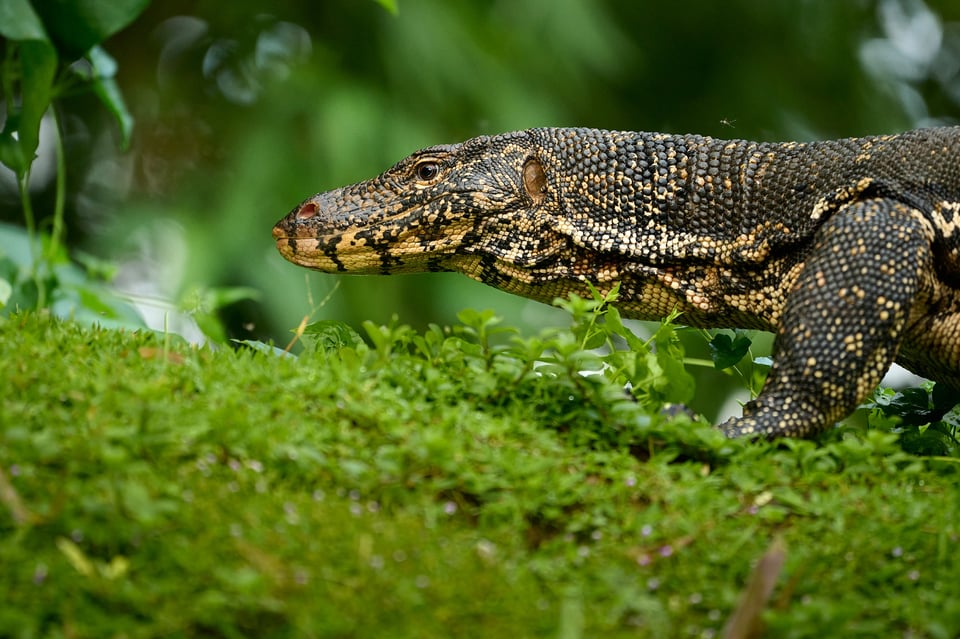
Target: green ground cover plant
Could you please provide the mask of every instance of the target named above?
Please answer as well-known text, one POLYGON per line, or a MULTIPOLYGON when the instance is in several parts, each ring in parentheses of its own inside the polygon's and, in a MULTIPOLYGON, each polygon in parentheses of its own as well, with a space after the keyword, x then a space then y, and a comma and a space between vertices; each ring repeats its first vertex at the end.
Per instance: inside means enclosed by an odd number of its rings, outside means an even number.
POLYGON ((195 348, 169 335, 90 328, 37 313, 0 319, 0 611, 0 635, 16 637, 334 637, 595 637, 719 636, 757 569, 771 553, 783 568, 766 575, 774 588, 761 616, 771 636, 955 637, 960 630, 960 465, 953 453, 921 456, 907 451, 878 406, 873 427, 841 426, 816 441, 748 442, 726 440, 710 426, 664 407, 694 392, 683 369, 676 327, 668 322, 647 342, 632 336, 606 298, 565 302, 572 326, 523 337, 500 325, 491 312, 463 312, 459 326, 417 332, 403 325, 366 325, 363 338, 342 324, 320 323, 300 335, 306 347, 297 358, 264 348, 195 348))

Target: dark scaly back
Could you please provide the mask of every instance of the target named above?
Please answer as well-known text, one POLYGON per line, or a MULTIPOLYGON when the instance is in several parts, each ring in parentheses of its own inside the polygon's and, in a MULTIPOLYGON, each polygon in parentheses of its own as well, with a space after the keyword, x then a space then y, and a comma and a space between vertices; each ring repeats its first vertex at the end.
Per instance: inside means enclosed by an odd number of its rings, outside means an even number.
POLYGON ((694 260, 728 264, 760 262, 770 250, 803 242, 838 206, 874 192, 914 193, 928 202, 939 184, 943 199, 956 201, 958 195, 947 188, 960 182, 956 166, 919 157, 917 142, 957 155, 960 151, 947 135, 919 131, 903 135, 808 143, 758 143, 741 140, 719 140, 700 136, 608 131, 592 129, 533 129, 550 183, 562 192, 560 214, 568 221, 572 239, 598 252, 614 251, 649 264, 670 264, 694 260), (902 184, 902 175, 910 176, 910 183, 902 184))

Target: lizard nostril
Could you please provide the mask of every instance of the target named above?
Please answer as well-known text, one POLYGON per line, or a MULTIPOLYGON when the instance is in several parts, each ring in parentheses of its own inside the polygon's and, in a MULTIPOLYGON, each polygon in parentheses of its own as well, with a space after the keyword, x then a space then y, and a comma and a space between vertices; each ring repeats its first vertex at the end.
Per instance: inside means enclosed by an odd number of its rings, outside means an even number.
POLYGON ((316 203, 311 201, 301 205, 297 211, 296 216, 297 220, 305 220, 314 217, 318 212, 318 207, 316 203))

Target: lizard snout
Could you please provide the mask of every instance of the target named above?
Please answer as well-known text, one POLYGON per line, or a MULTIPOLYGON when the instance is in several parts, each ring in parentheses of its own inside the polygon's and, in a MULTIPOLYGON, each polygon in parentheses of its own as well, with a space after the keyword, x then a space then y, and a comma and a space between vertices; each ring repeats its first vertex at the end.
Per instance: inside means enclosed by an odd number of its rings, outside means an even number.
POLYGON ((321 207, 315 198, 310 198, 297 206, 274 226, 272 232, 273 238, 279 242, 289 238, 310 237, 314 235, 310 227, 311 221, 321 213, 321 207))
POLYGON ((295 211, 294 216, 299 220, 311 219, 318 213, 318 207, 317 203, 311 200, 300 205, 295 211))

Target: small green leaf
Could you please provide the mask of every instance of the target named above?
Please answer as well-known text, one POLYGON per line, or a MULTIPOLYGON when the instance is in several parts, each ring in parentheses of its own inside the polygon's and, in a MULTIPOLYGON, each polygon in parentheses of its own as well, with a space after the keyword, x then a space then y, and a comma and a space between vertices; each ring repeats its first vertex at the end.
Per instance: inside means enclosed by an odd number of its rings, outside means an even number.
POLYGON ((642 352, 646 352, 649 350, 646 343, 635 335, 632 331, 623 324, 620 313, 616 307, 611 306, 607 308, 605 315, 605 321, 611 332, 623 338, 631 350, 642 352))
POLYGON ((255 301, 260 299, 261 292, 257 289, 252 287, 214 287, 208 291, 206 299, 210 305, 211 310, 217 310, 240 301, 251 300, 255 301))
POLYGON ((494 326, 502 321, 502 318, 496 316, 492 309, 487 309, 480 311, 470 308, 465 308, 457 314, 458 320, 466 326, 475 329, 478 334, 485 333, 487 328, 494 326))
POLYGON ((712 358, 716 369, 721 370, 735 366, 748 352, 751 345, 751 340, 746 334, 740 331, 735 331, 733 338, 727 333, 717 333, 709 343, 712 358))
POLYGON ((7 120, 5 128, 0 134, 0 162, 18 175, 22 175, 26 169, 27 165, 21 146, 13 133, 17 131, 19 119, 18 115, 12 115, 7 120))
POLYGON ((260 291, 251 287, 217 287, 209 288, 198 286, 187 291, 181 298, 178 304, 181 309, 190 313, 205 313, 212 314, 224 307, 239 301, 259 299, 260 291))
POLYGON ((606 332, 598 328, 594 325, 588 324, 580 324, 575 326, 571 329, 581 342, 583 349, 588 350, 596 349, 602 347, 607 341, 608 337, 606 332))
POLYGON ((77 544, 66 538, 62 537, 58 537, 55 542, 57 547, 63 554, 76 571, 86 577, 91 577, 94 573, 94 566, 93 562, 89 560, 77 544))
POLYGON ((363 320, 362 325, 367 334, 377 351, 383 354, 389 354, 391 345, 386 329, 369 320, 363 320))
POLYGON ((310 324, 303 330, 303 338, 313 343, 315 349, 324 351, 337 350, 344 347, 359 347, 365 343, 359 334, 346 323, 333 320, 321 320, 310 324))
POLYGON ((394 15, 398 15, 398 0, 373 0, 376 2, 389 12, 394 15))
POLYGON ((4 128, 0 133, 0 162, 19 176, 25 172, 27 165, 23 151, 18 139, 13 135, 18 131, 20 118, 18 113, 13 113, 7 119, 4 128))
POLYGON ((114 318, 117 316, 114 310, 108 302, 102 298, 102 292, 95 289, 84 287, 78 287, 77 292, 80 303, 83 307, 92 311, 96 314, 106 318, 114 318))
POLYGON ((199 311, 191 313, 191 317, 204 335, 214 343, 223 343, 226 339, 226 332, 219 318, 213 313, 199 311))
POLYGON ((121 578, 126 575, 129 569, 129 560, 122 556, 116 556, 108 563, 102 563, 98 565, 98 569, 102 576, 108 580, 116 580, 121 578))
POLYGON ((11 295, 13 290, 11 283, 4 279, 0 279, 0 308, 4 308, 11 295))
POLYGON ((653 336, 653 340, 656 350, 656 360, 663 372, 664 382, 656 387, 663 393, 665 401, 673 403, 687 403, 693 398, 695 387, 695 380, 683 365, 684 352, 674 325, 665 320, 653 336))
POLYGON ((912 454, 923 456, 947 456, 951 454, 952 448, 956 443, 949 435, 932 428, 924 429, 910 429, 901 434, 900 442, 904 450, 912 454))
POLYGON ((880 404, 881 409, 885 414, 899 416, 903 425, 916 425, 927 424, 940 418, 931 410, 929 393, 925 388, 917 387, 911 387, 897 393, 887 401, 885 405, 880 404))
POLYGON ((91 79, 93 91, 108 110, 114 117, 119 127, 121 136, 120 143, 121 149, 126 150, 129 145, 133 127, 133 118, 127 108, 120 91, 114 79, 117 66, 115 60, 99 46, 94 46, 87 55, 93 70, 91 79))

